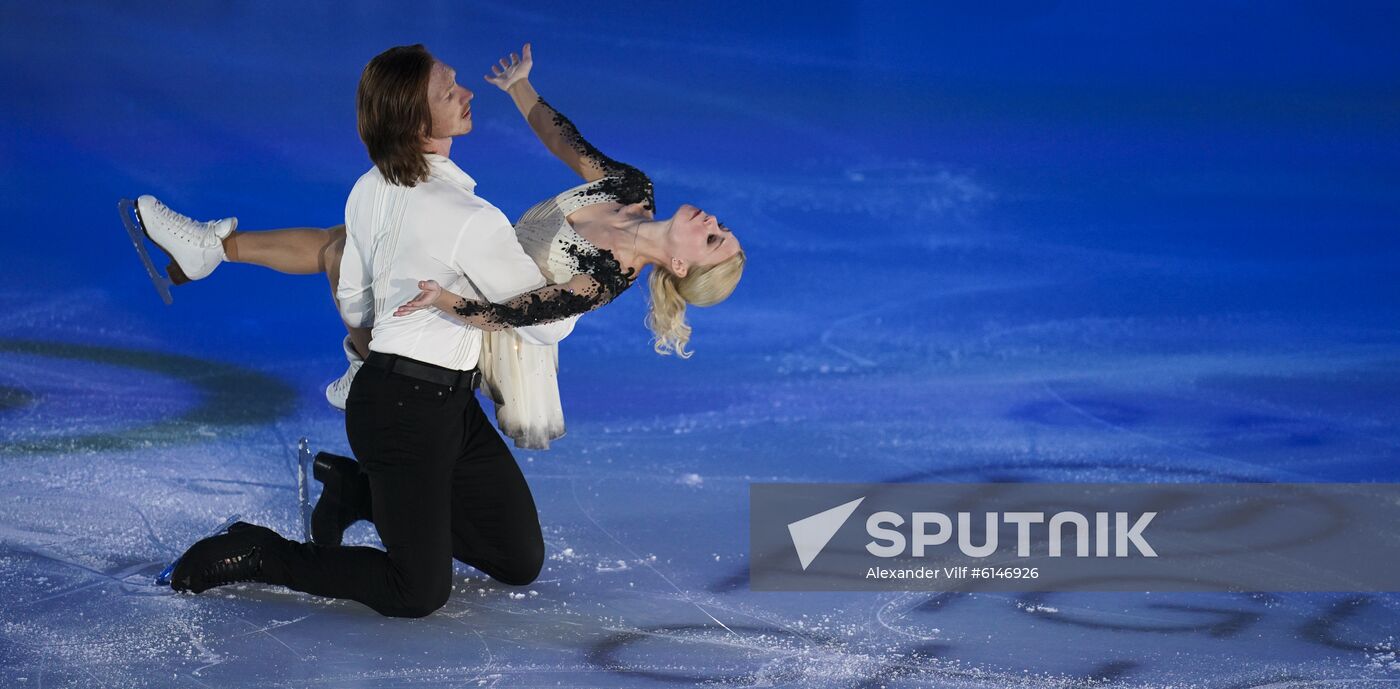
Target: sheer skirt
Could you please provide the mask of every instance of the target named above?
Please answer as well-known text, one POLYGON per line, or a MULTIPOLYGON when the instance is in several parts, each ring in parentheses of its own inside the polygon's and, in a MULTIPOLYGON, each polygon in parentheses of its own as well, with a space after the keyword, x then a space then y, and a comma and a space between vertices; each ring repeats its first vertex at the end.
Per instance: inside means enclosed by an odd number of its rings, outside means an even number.
POLYGON ((502 433, 512 438, 518 448, 539 450, 548 449, 550 442, 566 434, 557 380, 558 345, 536 345, 524 342, 513 329, 482 332, 482 351, 479 364, 482 374, 482 391, 495 402, 497 423, 502 433))

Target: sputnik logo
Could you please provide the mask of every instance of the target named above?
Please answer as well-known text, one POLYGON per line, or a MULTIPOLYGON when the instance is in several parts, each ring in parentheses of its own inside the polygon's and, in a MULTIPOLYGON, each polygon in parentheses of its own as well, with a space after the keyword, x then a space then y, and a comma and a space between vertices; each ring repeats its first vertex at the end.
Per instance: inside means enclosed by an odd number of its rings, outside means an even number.
POLYGON ((802 570, 806 570, 812 561, 816 558, 865 498, 863 497, 788 524, 788 529, 795 548, 798 554, 802 570))

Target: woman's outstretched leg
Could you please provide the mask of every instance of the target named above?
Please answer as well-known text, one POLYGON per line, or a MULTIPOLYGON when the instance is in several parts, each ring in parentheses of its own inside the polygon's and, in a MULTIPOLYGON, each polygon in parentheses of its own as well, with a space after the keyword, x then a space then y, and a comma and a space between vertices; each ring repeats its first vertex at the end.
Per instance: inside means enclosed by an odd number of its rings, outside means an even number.
POLYGON ((250 232, 234 231, 222 241, 227 261, 257 265, 288 274, 310 274, 327 273, 333 265, 338 274, 338 264, 344 241, 344 225, 330 228, 289 228, 250 232))

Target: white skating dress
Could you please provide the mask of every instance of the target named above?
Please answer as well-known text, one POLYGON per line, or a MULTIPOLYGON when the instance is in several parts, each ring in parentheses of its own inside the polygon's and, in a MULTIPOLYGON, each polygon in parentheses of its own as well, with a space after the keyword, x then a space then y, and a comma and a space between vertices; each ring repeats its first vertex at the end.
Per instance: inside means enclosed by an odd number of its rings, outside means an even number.
MULTIPOLYGON (((504 304, 491 304, 475 313, 502 325, 525 325, 577 316, 607 303, 631 285, 635 275, 623 271, 611 251, 600 249, 575 231, 566 217, 580 208, 599 203, 616 202, 626 204, 644 201, 651 205, 651 184, 642 173, 629 166, 618 166, 609 176, 574 187, 529 209, 514 226, 522 249, 534 260, 547 280, 556 285, 570 284, 574 289, 538 296, 523 295, 504 304)), ((522 340, 513 329, 485 331, 480 365, 483 376, 483 390, 496 404, 498 426, 523 449, 547 449, 550 442, 566 433, 557 382, 558 345, 534 345, 522 340)))

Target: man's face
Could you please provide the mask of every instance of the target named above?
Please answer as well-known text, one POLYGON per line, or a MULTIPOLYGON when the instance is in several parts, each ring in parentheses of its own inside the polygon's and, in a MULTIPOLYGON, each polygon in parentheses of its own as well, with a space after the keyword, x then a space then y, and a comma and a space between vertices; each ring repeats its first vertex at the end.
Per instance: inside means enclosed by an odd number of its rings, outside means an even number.
POLYGON ((472 92, 456 83, 456 72, 451 67, 440 62, 434 62, 428 84, 428 97, 432 122, 432 130, 429 134, 430 139, 445 139, 466 134, 472 130, 472 122, 469 102, 475 96, 472 92))

